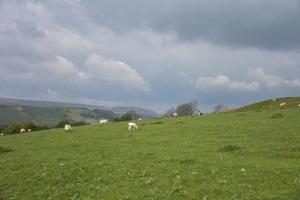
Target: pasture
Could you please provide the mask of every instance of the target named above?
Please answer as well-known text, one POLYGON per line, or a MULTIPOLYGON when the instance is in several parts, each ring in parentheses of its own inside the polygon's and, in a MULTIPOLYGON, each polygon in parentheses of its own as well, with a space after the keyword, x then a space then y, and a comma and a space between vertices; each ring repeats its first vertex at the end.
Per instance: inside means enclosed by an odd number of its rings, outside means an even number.
POLYGON ((113 199, 196 199, 204 200, 217 199, 223 200, 234 199, 252 200, 257 199, 270 200, 289 199, 300 200, 300 108, 288 108, 258 111, 233 112, 194 117, 183 117, 138 121, 139 130, 128 132, 126 123, 122 122, 109 124, 74 127, 72 133, 64 133, 63 129, 53 129, 21 135, 4 136, 0 137, 0 200, 30 200, 51 199, 55 200, 78 199, 88 200, 113 199))

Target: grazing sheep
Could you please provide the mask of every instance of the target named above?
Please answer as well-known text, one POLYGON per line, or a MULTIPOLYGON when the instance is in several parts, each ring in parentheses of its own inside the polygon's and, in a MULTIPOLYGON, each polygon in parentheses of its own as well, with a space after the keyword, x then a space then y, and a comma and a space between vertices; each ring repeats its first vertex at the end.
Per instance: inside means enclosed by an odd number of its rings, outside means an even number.
POLYGON ((281 105, 279 106, 283 106, 287 104, 284 102, 279 104, 281 105))
POLYGON ((98 122, 101 124, 99 125, 104 124, 108 123, 108 119, 100 119, 100 121, 98 122))
POLYGON ((297 105, 300 107, 300 104, 297 105))
POLYGON ((138 121, 141 121, 142 119, 143 118, 139 118, 138 121))
POLYGON ((178 113, 174 112, 172 115, 172 117, 178 117, 178 113))
POLYGON ((0 135, 3 136, 4 134, 5 133, 1 133, 0 135))
POLYGON ((26 130, 29 132, 31 132, 31 129, 26 130))
POLYGON ((20 133, 25 133, 26 131, 26 129, 22 128, 20 131, 20 133))
POLYGON ((64 128, 65 132, 71 132, 72 130, 71 125, 69 124, 65 124, 64 128))
POLYGON ((128 125, 128 129, 129 131, 132 130, 138 129, 138 125, 137 127, 136 123, 133 122, 129 122, 128 125))

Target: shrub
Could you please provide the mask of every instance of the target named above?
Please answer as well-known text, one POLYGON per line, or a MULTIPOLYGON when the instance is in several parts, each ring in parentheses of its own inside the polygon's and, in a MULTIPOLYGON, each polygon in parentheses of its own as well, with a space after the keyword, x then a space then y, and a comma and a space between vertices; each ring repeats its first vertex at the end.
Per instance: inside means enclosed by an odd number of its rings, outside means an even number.
POLYGON ((4 135, 19 134, 21 129, 23 128, 27 130, 30 129, 32 130, 30 131, 37 131, 41 130, 50 129, 45 125, 40 126, 35 124, 31 122, 29 123, 17 123, 11 124, 5 128, 3 130, 2 128, 2 133, 3 131, 4 135))
POLYGON ((68 120, 63 120, 59 122, 55 127, 56 128, 64 128, 65 124, 70 124, 70 121, 68 120))
POLYGON ((16 134, 20 133, 20 131, 22 128, 27 129, 27 125, 25 124, 19 123, 16 123, 12 124, 8 126, 2 130, 5 136, 6 135, 16 134))
POLYGON ((76 122, 72 122, 71 125, 74 126, 79 126, 88 125, 90 124, 84 121, 74 121, 76 122))

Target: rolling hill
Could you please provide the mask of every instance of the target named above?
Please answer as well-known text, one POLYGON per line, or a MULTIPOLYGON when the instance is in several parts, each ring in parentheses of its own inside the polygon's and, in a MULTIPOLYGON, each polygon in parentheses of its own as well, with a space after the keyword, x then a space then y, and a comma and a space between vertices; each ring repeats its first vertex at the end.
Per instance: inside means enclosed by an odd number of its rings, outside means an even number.
POLYGON ((134 110, 143 118, 153 118, 159 116, 155 112, 137 107, 109 107, 89 105, 73 104, 57 102, 37 101, 16 99, 0 98, 0 127, 3 127, 9 124, 19 122, 25 122, 23 123, 33 122, 39 125, 46 125, 50 127, 57 125, 60 121, 64 120, 79 121, 84 121, 90 123, 96 123, 99 118, 108 118, 109 120, 113 120, 126 112, 134 110))
POLYGON ((28 134, 5 136, 0 137, 0 199, 20 199, 24 200, 55 199, 178 199, 216 199, 225 200, 229 199, 258 200, 296 200, 300 199, 300 123, 300 108, 287 108, 285 109, 266 109, 256 113, 251 110, 207 115, 199 117, 189 117, 169 118, 138 121, 139 130, 132 132, 128 132, 126 122, 113 123, 103 126, 93 125, 74 127, 73 133, 64 133, 63 129, 52 129, 28 134))

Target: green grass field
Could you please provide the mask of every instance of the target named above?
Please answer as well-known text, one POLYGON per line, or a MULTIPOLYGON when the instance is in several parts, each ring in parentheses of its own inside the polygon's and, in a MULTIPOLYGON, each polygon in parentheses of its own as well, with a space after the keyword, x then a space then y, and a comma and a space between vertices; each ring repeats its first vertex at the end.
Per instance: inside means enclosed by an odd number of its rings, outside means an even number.
POLYGON ((256 111, 234 112, 208 115, 201 117, 188 117, 147 120, 137 122, 140 129, 134 132, 127 131, 127 123, 113 123, 101 127, 98 125, 75 127, 72 133, 67 134, 61 129, 53 129, 29 134, 6 136, 0 137, 0 200, 16 199, 37 200, 51 199, 55 200, 80 199, 86 200, 111 199, 192 199, 208 200, 212 199, 275 200, 283 199, 290 200, 300 200, 300 108, 288 108, 286 109, 271 109, 263 111, 256 111))

